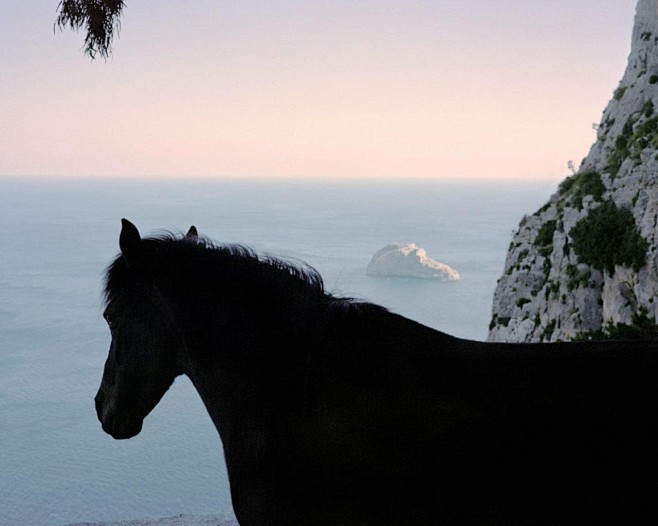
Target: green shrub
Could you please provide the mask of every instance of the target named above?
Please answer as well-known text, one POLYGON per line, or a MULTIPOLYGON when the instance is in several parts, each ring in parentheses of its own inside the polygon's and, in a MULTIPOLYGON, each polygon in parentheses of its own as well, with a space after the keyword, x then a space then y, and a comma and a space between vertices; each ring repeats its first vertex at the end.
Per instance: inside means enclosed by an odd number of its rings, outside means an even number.
POLYGON ((563 181, 560 184, 558 188, 559 190, 560 195, 564 195, 569 192, 572 188, 576 181, 578 176, 577 175, 573 175, 573 176, 568 177, 563 181))
POLYGON ((595 171, 586 171, 570 177, 563 181, 559 186, 559 191, 562 196, 572 196, 568 204, 575 208, 582 208, 582 199, 588 195, 592 195, 596 201, 600 201, 606 190, 599 173, 595 171))
POLYGON ((654 148, 658 147, 658 117, 648 119, 637 126, 629 142, 629 157, 639 161, 641 152, 646 148, 650 146, 654 148))
MULTIPOLYGON (((545 260, 544 259, 543 268, 543 272, 545 283, 548 279, 548 277, 552 268, 552 264, 550 258, 548 258, 548 253, 545 260)), ((552 244, 551 247, 552 249, 552 244)))
POLYGON ((498 315, 494 314, 490 322, 489 327, 489 331, 493 330, 497 325, 497 316, 498 315))
POLYGON ((571 230, 570 235, 573 241, 573 248, 580 261, 602 271, 606 270, 612 276, 615 265, 619 265, 631 267, 636 271, 645 264, 648 245, 647 241, 642 237, 638 230, 631 212, 622 208, 618 208, 614 202, 609 200, 590 212, 588 216, 580 220, 571 230))
POLYGON ((630 153, 629 144, 633 135, 633 126, 635 122, 635 118, 631 115, 624 124, 621 134, 615 139, 615 147, 613 151, 610 155, 605 170, 613 176, 616 176, 622 164, 626 158, 628 158, 630 153))
POLYGON ((614 92, 613 96, 614 100, 618 101, 622 99, 627 88, 628 87, 618 87, 614 92))
POLYGON ((654 84, 658 83, 658 75, 651 75, 649 82, 650 84, 654 84))
POLYGON ((549 254, 552 250, 553 238, 557 225, 556 220, 550 220, 545 223, 541 226, 535 239, 533 244, 540 249, 540 253, 545 256, 549 254), (549 247, 548 254, 544 254, 549 247))
POLYGON ((590 285, 591 274, 591 270, 579 271, 575 265, 568 265, 566 269, 567 281, 567 287, 568 291, 570 291, 583 287, 590 285))
POLYGON ((616 324, 609 321, 602 329, 579 334, 574 339, 574 341, 603 340, 654 340, 658 339, 658 325, 655 320, 649 317, 646 308, 640 307, 632 316, 631 324, 616 324))
POLYGON ((550 341, 550 340, 555 329, 557 324, 556 320, 551 320, 544 329, 544 330, 540 336, 540 340, 543 342, 544 341, 550 341))
POLYGON ((640 195, 640 191, 638 190, 632 199, 632 206, 635 207, 640 195))
POLYGON ((581 203, 582 203, 582 198, 588 195, 593 196, 595 200, 600 201, 606 189, 602 181, 599 173, 594 171, 589 171, 581 174, 579 178, 579 183, 574 194, 574 199, 581 203))
POLYGON ((518 270, 517 271, 521 269, 521 263, 529 254, 529 249, 525 248, 519 252, 516 263, 510 268, 514 269, 518 270))
POLYGON ((545 204, 532 215, 537 216, 539 216, 550 208, 551 204, 551 202, 550 201, 545 204))
MULTIPOLYGON (((634 127, 638 117, 630 116, 624 126, 621 134, 617 138, 615 142, 615 148, 609 157, 606 167, 606 171, 615 177, 625 159, 630 158, 639 162, 641 152, 647 147, 658 148, 658 116, 646 120, 640 124, 634 127)), ((653 104, 649 107, 647 102, 644 108, 645 116, 649 109, 653 110, 653 104)))

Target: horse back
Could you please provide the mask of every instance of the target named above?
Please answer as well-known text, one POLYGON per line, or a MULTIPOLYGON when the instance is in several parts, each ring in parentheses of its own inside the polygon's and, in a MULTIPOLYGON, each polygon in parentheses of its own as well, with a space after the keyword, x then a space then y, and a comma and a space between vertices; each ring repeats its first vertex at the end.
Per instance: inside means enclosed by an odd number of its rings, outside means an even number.
POLYGON ((235 509, 242 524, 374 525, 379 524, 441 525, 523 525, 592 524, 598 522, 640 523, 655 519, 658 490, 653 478, 658 466, 658 430, 656 425, 658 357, 653 343, 603 343, 524 345, 487 344, 454 338, 396 315, 374 309, 308 328, 302 336, 285 338, 279 351, 287 356, 285 379, 290 385, 284 398, 269 401, 268 410, 259 416, 258 453, 225 443, 235 509))
POLYGON ((325 492, 331 489, 343 495, 358 495, 385 508, 392 503, 438 517, 447 523, 486 517, 492 525, 500 515, 502 523, 538 524, 565 516, 569 507, 584 516, 612 516, 630 507, 640 514, 658 495, 653 475, 658 467, 658 429, 656 424, 658 361, 655 342, 633 342, 527 345, 488 344, 457 339, 398 316, 392 315, 354 322, 332 338, 332 349, 322 348, 309 358, 304 403, 297 421, 300 473, 305 472, 325 492))

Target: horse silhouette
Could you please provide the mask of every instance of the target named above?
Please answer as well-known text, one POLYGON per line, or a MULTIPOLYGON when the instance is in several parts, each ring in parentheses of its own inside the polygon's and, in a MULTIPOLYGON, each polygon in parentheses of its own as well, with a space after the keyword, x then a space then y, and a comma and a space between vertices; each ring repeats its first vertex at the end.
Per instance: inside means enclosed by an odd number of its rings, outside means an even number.
POLYGON ((168 234, 142 239, 134 224, 122 219, 119 254, 106 270, 104 316, 113 336, 95 406, 104 430, 118 440, 139 434, 143 421, 179 374, 187 374, 200 395, 223 443, 234 510, 241 526, 326 525, 543 525, 646 524, 658 518, 657 346, 655 342, 603 342, 540 344, 503 344, 466 341, 429 328, 372 304, 327 294, 320 276, 313 268, 259 255, 245 246, 217 244, 198 235, 193 226, 185 237, 168 234))

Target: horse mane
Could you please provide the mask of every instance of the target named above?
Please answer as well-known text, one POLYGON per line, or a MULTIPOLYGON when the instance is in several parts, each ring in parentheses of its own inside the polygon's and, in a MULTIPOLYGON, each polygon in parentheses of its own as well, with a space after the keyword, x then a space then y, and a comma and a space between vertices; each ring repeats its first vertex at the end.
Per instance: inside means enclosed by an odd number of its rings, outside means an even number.
POLYGON ((228 244, 218 243, 204 236, 191 239, 179 234, 168 231, 164 231, 154 236, 142 239, 142 248, 144 255, 136 272, 129 268, 126 261, 120 253, 106 269, 104 284, 104 302, 107 306, 120 292, 135 283, 135 274, 145 273, 181 276, 186 272, 205 277, 216 275, 220 273, 229 274, 224 279, 237 279, 248 274, 277 289, 282 295, 294 293, 296 301, 324 306, 329 313, 367 310, 374 308, 385 310, 381 307, 346 297, 338 296, 326 291, 322 277, 316 269, 303 262, 295 262, 269 255, 261 255, 250 247, 242 244, 228 244))

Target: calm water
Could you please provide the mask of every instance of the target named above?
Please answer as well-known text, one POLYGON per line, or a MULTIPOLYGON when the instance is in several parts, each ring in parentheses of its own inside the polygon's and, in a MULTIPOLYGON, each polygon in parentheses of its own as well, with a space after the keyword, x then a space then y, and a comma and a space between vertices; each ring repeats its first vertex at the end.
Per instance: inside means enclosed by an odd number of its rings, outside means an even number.
POLYGON ((194 223, 201 233, 222 241, 246 243, 261 251, 307 261, 323 274, 327 289, 376 302, 413 319, 458 336, 481 339, 486 336, 494 287, 502 268, 511 233, 524 213, 532 213, 547 200, 556 185, 547 181, 522 182, 274 180, 37 180, 0 179, 0 462, 0 525, 58 525, 75 522, 164 516, 182 513, 210 513, 231 508, 219 437, 188 379, 179 379, 146 421, 141 435, 119 443, 103 433, 94 413, 93 397, 98 386, 110 338, 101 317, 100 282, 104 267, 117 252, 121 216, 133 220, 144 234, 159 229, 185 230, 194 223), (365 277, 365 268, 373 252, 391 242, 415 242, 431 256, 459 270, 462 281, 447 283, 365 277))

